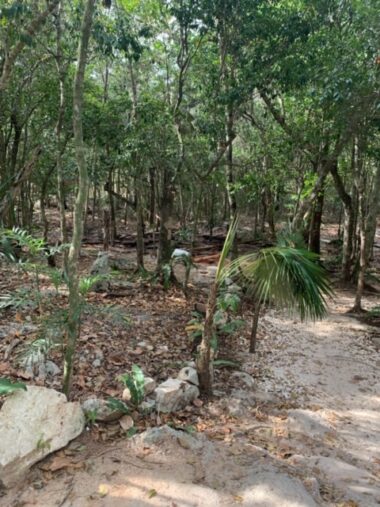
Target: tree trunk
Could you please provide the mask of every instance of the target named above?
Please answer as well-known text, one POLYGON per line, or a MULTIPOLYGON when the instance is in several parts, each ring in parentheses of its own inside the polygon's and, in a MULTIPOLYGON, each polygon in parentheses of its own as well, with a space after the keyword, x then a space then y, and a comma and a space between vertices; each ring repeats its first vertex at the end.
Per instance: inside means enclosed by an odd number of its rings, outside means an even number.
POLYGON ((218 283, 215 281, 211 288, 208 300, 206 312, 206 316, 202 338, 197 358, 197 369, 199 377, 199 385, 202 392, 208 395, 212 395, 213 381, 212 343, 215 332, 214 321, 214 316, 216 309, 218 287, 218 283))
POLYGON ((250 345, 249 352, 251 353, 255 353, 256 351, 257 337, 257 333, 259 317, 261 306, 260 302, 255 302, 254 313, 252 323, 250 339, 250 345))
POLYGON ((320 233, 322 222, 323 209, 324 199, 324 187, 322 187, 316 198, 310 224, 308 246, 309 250, 315 253, 320 254, 320 233))
POLYGON ((81 39, 79 44, 77 66, 74 80, 73 99, 73 124, 75 151, 79 174, 78 189, 74 210, 73 227, 73 234, 68 259, 69 308, 67 322, 67 333, 65 346, 63 391, 69 397, 72 382, 73 364, 75 351, 80 332, 81 307, 82 303, 79 291, 78 266, 79 256, 83 234, 83 216, 88 186, 88 176, 86 164, 83 136, 82 114, 83 110, 83 91, 86 63, 94 9, 95 0, 87 0, 81 30, 81 39))
MULTIPOLYGON (((233 146, 232 141, 234 138, 233 126, 234 120, 232 106, 228 105, 226 109, 226 143, 228 146, 226 156, 226 185, 229 207, 229 223, 232 224, 236 220, 237 214, 237 204, 236 195, 234 187, 233 160, 233 146)), ((236 258, 238 254, 237 236, 235 236, 233 242, 231 249, 231 257, 236 258)))
MULTIPOLYGON (((62 163, 62 157, 64 148, 62 141, 62 132, 65 109, 65 84, 66 72, 63 64, 62 43, 62 21, 61 17, 62 9, 62 1, 59 3, 56 18, 56 64, 59 82, 59 102, 58 117, 56 125, 57 154, 56 158, 57 174, 57 193, 59 213, 60 223, 60 236, 62 244, 68 244, 68 239, 65 209, 65 196, 64 179, 62 163)), ((68 251, 64 248, 63 257, 63 268, 66 275, 68 268, 68 251)))
POLYGON ((165 168, 163 172, 161 190, 159 215, 160 217, 159 240, 157 260, 157 271, 160 271, 161 266, 170 262, 172 252, 170 224, 172 212, 174 195, 174 190, 170 186, 169 170, 165 168))
POLYGON ((143 205, 141 191, 141 184, 140 186, 137 178, 135 191, 136 193, 136 204, 137 226, 136 253, 137 255, 137 267, 144 270, 144 228, 143 205))
POLYGON ((149 171, 149 224, 152 228, 153 227, 155 223, 155 206, 156 208, 155 199, 156 186, 155 183, 155 168, 150 166, 149 171))

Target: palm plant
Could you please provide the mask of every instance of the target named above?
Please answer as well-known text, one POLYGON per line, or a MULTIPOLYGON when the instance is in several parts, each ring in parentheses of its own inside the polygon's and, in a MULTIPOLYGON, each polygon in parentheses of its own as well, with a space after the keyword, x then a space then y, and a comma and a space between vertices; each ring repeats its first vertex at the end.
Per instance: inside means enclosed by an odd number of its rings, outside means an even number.
POLYGON ((291 313, 298 313, 302 321, 308 319, 314 320, 323 318, 326 314, 326 297, 332 295, 332 289, 329 282, 326 270, 318 263, 319 256, 303 248, 295 248, 291 246, 277 246, 264 249, 257 253, 242 256, 233 261, 226 271, 227 275, 239 277, 252 295, 255 303, 255 309, 252 326, 250 346, 250 352, 255 353, 258 321, 260 309, 263 303, 269 302, 280 308, 285 308, 291 313))
POLYGON ((219 288, 224 279, 224 269, 227 258, 234 242, 237 226, 236 218, 231 224, 224 243, 220 257, 214 282, 210 290, 206 311, 206 316, 201 341, 197 358, 197 368, 201 390, 207 394, 212 394, 213 374, 213 361, 212 346, 215 342, 214 338, 215 334, 214 316, 217 309, 217 298, 219 288))
POLYGON ((205 322, 197 360, 197 368, 199 376, 201 390, 208 394, 212 393, 213 374, 212 345, 215 332, 214 325, 214 316, 217 309, 217 295, 221 284, 226 277, 232 277, 240 281, 248 290, 255 302, 255 308, 252 326, 250 345, 250 352, 255 353, 258 322, 261 306, 268 301, 279 308, 285 308, 291 313, 299 313, 301 320, 310 319, 314 320, 322 318, 326 315, 326 297, 331 296, 333 292, 329 282, 326 270, 318 262, 320 256, 305 249, 302 245, 299 236, 291 236, 282 235, 278 246, 264 249, 257 253, 241 256, 235 259, 226 267, 226 260, 233 244, 237 228, 236 220, 229 229, 221 254, 214 283, 211 288, 208 300, 205 322))

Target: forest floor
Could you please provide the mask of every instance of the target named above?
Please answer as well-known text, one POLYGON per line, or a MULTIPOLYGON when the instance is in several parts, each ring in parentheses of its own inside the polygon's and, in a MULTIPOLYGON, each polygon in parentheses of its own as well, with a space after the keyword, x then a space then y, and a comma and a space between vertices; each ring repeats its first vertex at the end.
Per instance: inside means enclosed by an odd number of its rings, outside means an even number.
MULTIPOLYGON (((353 291, 338 289, 329 304, 329 316, 321 322, 303 323, 270 309, 260 320, 258 352, 254 355, 248 353, 249 325, 222 342, 220 356, 240 362, 240 371, 248 373, 254 380, 252 384, 225 368, 216 370, 215 395, 172 415, 156 414, 136 420, 137 435, 128 439, 118 424, 89 425, 86 431, 67 447, 34 466, 25 482, 0 497, 0 507, 42 506, 79 507, 159 506, 180 507, 242 505, 248 507, 305 507, 317 505, 347 507, 380 505, 380 430, 379 329, 346 314, 353 302, 353 291)), ((178 372, 184 362, 191 359, 189 340, 185 328, 192 315, 195 303, 206 302, 207 286, 215 269, 213 265, 200 267, 194 274, 193 285, 186 299, 180 289, 172 288, 167 291, 144 280, 117 279, 110 294, 92 294, 89 299, 93 307, 86 311, 77 361, 73 398, 82 401, 94 394, 99 397, 120 396, 122 388, 116 377, 135 363, 159 382, 178 372), (96 312, 106 306, 111 313, 128 317, 128 326, 96 312)), ((40 319, 37 310, 8 312, 0 324, 0 374, 59 389, 62 377, 33 378, 16 363, 17 351, 38 335, 35 325, 40 319)), ((66 294, 55 297, 47 279, 40 288, 49 296, 43 303, 45 312, 52 311, 66 301, 66 294)), ((96 248, 87 247, 82 258, 82 271, 86 271, 96 255, 96 248)), ((28 281, 8 272, 6 286, 24 286, 28 281)), ((363 304, 369 308, 380 304, 379 296, 367 294, 363 304)), ((52 359, 60 365, 59 351, 52 352, 52 359)), ((115 248, 112 255, 126 255, 121 248, 115 248)), ((251 311, 247 306, 243 317, 249 317, 251 311)))

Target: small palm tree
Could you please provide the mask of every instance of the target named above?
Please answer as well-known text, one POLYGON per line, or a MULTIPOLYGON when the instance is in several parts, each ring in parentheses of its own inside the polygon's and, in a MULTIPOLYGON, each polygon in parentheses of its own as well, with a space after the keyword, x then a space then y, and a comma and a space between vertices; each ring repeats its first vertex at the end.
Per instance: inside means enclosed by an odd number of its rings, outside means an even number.
POLYGON ((238 278, 247 287, 255 302, 255 309, 251 333, 250 352, 255 352, 258 321, 261 305, 266 302, 270 302, 279 308, 285 308, 291 313, 297 312, 302 320, 323 318, 326 314, 326 297, 333 294, 326 271, 318 262, 319 256, 301 247, 297 237, 282 238, 279 246, 264 249, 257 253, 241 256, 232 261, 228 267, 224 267, 237 230, 237 220, 229 228, 220 258, 214 283, 210 290, 207 307, 205 324, 197 360, 197 367, 202 391, 208 394, 212 393, 213 374, 212 363, 212 344, 215 331, 214 326, 214 317, 218 290, 224 278, 230 276, 238 278))
POLYGON ((234 242, 237 226, 236 218, 231 224, 226 237, 220 257, 214 282, 210 289, 206 311, 206 316, 202 335, 202 339, 200 344, 196 363, 199 377, 200 389, 207 394, 212 394, 213 376, 213 356, 212 345, 214 341, 215 332, 214 317, 216 311, 218 291, 220 286, 224 279, 224 269, 227 258, 234 242))
POLYGON ((326 314, 326 297, 333 294, 326 271, 319 263, 319 256, 303 248, 296 248, 292 246, 278 246, 270 248, 263 249, 258 253, 245 255, 234 260, 228 268, 227 273, 238 277, 251 293, 255 303, 255 309, 252 327, 250 347, 250 352, 255 352, 258 320, 260 309, 263 303, 269 302, 280 308, 285 308, 291 313, 298 313, 302 321, 309 319, 314 320, 323 318, 326 314))

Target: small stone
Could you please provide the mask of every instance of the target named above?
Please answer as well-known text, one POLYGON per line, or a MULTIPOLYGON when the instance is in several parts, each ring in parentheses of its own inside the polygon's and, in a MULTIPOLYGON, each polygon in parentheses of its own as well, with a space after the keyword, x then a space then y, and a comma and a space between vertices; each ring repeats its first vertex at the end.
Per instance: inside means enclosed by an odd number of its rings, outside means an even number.
POLYGON ((144 401, 139 405, 139 408, 143 413, 148 414, 155 410, 156 405, 156 401, 152 399, 148 399, 144 401))
POLYGON ((61 373, 61 369, 52 361, 48 360, 50 361, 46 361, 45 366, 45 370, 47 375, 54 376, 56 376, 60 374, 61 373))
POLYGON ((179 373, 177 377, 180 380, 182 380, 197 386, 199 386, 199 383, 198 374, 196 370, 197 369, 187 366, 183 368, 182 368, 179 373))
POLYGON ((85 414, 90 413, 95 414, 95 420, 102 422, 111 422, 119 420, 125 413, 120 410, 115 410, 109 407, 106 401, 96 398, 92 398, 85 400, 82 404, 82 408, 85 414))
POLYGON ((121 427, 124 431, 128 431, 130 429, 134 426, 134 422, 132 417, 129 415, 125 415, 120 418, 119 423, 121 427))
POLYGON ((99 350, 96 350, 95 354, 95 358, 101 360, 101 362, 104 358, 104 355, 102 350, 101 349, 97 349, 99 350))
POLYGON ((183 257, 187 257, 191 258, 191 253, 188 251, 184 249, 179 248, 175 248, 172 254, 172 258, 183 257))
POLYGON ((144 353, 144 351, 141 347, 137 347, 137 348, 129 353, 132 355, 140 355, 144 353))
POLYGON ((183 408, 199 396, 199 390, 197 386, 182 381, 178 379, 169 378, 155 389, 157 405, 157 411, 167 413, 174 412, 183 408))
POLYGON ((149 395, 149 394, 153 393, 157 386, 156 382, 153 378, 149 377, 145 377, 144 380, 144 391, 145 395, 149 395))
POLYGON ((96 359, 92 362, 92 366, 95 368, 97 368, 101 366, 101 361, 100 359, 96 359))
POLYGON ((132 397, 130 390, 126 387, 123 391, 122 395, 122 399, 125 401, 130 401, 132 397))

